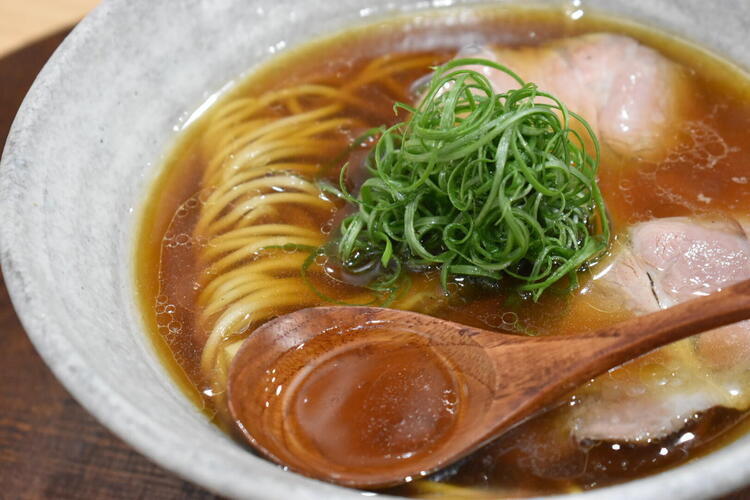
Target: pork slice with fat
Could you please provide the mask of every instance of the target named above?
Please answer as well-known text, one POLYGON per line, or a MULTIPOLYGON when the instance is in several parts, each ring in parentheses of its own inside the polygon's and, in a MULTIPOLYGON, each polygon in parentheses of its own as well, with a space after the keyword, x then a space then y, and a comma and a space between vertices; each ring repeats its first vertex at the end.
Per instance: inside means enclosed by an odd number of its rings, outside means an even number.
MULTIPOLYGON (((742 322, 672 344, 642 357, 597 378, 579 391, 572 421, 574 433, 579 439, 608 440, 643 442, 664 437, 677 431, 702 411, 718 406, 743 410, 750 406, 750 396, 744 388, 750 386, 750 322, 742 322)), ((738 281, 750 278, 750 244, 741 226, 732 219, 664 218, 638 224, 629 229, 629 242, 619 249, 604 268, 586 288, 587 295, 605 295, 624 304, 636 314, 644 314, 713 292, 738 281)))
MULTIPOLYGON (((459 54, 485 58, 507 66, 525 80, 537 84, 538 88, 558 97, 567 107, 583 116, 590 124, 603 144, 619 154, 631 157, 637 155, 650 159, 660 154, 671 144, 682 116, 679 103, 688 89, 684 68, 630 37, 611 34, 588 34, 559 40, 536 47, 509 48, 477 47, 459 54)), ((474 67, 489 77, 496 92, 500 93, 518 87, 518 83, 504 72, 487 67, 474 67)))

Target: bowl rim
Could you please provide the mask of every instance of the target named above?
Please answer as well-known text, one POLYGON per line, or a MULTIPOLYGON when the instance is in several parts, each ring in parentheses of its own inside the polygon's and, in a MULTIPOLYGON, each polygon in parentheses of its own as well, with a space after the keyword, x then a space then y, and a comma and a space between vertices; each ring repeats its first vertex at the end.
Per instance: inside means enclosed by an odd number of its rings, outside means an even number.
MULTIPOLYGON (((368 494, 332 485, 289 473, 259 458, 257 466, 263 469, 249 481, 239 478, 231 482, 214 474, 215 467, 203 467, 207 462, 201 462, 201 455, 177 452, 184 442, 163 439, 170 436, 169 427, 148 417, 132 402, 115 391, 88 365, 85 358, 63 338, 45 325, 39 284, 24 270, 35 264, 28 256, 16 249, 13 243, 22 237, 19 230, 22 226, 16 216, 23 213, 20 185, 12 182, 10 175, 22 175, 24 153, 34 147, 34 124, 49 105, 54 91, 64 77, 66 62, 85 54, 88 46, 116 20, 119 11, 143 4, 124 0, 104 0, 68 36, 45 65, 33 84, 17 114, 8 136, 0 167, 0 214, 4 223, 0 225, 0 259, 2 270, 12 303, 25 330, 36 349, 57 378, 82 406, 122 440, 162 467, 215 492, 233 497, 254 498, 359 498, 368 494), (65 352, 65 359, 52 353, 65 352), (133 432, 134 426, 142 432, 133 432)), ((750 434, 717 451, 678 467, 644 478, 579 494, 543 497, 549 499, 659 498, 668 492, 676 498, 700 498, 729 492, 750 482, 750 434), (723 481, 718 487, 715 480, 723 481)), ((398 498, 382 495, 378 495, 382 498, 398 498)))

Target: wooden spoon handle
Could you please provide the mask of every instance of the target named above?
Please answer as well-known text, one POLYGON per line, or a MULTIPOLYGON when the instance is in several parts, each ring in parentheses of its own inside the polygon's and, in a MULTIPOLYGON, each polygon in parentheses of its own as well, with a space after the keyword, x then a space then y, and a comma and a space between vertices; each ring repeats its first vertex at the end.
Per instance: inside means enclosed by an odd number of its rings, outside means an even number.
POLYGON ((679 304, 673 307, 590 333, 572 336, 557 336, 526 338, 493 337, 485 333, 474 337, 486 350, 495 363, 495 382, 490 410, 485 414, 488 428, 487 439, 495 436, 516 422, 556 402, 582 383, 610 369, 659 347, 699 333, 750 318, 750 279, 734 285, 714 294, 679 304))
MULTIPOLYGON (((601 366, 606 365, 610 368, 628 360, 662 346, 715 328, 750 319, 750 280, 746 280, 709 295, 678 304, 665 310, 638 317, 626 322, 583 335, 581 339, 608 339, 601 347, 606 349, 608 354, 601 358, 601 366)), ((602 356, 603 352, 589 352, 592 357, 602 356)))

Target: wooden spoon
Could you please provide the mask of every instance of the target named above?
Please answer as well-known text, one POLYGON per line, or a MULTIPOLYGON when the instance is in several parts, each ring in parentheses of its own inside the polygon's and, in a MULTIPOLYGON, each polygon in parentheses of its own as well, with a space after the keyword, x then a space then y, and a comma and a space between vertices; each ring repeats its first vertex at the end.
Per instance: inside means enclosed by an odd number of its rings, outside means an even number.
POLYGON ((369 307, 323 307, 300 310, 265 323, 246 340, 234 359, 229 374, 229 406, 238 427, 253 447, 272 460, 308 476, 352 487, 380 488, 422 477, 467 455, 525 419, 551 405, 579 385, 609 369, 666 344, 711 329, 750 318, 750 279, 711 295, 593 332, 574 336, 525 337, 491 332, 411 312, 369 307))

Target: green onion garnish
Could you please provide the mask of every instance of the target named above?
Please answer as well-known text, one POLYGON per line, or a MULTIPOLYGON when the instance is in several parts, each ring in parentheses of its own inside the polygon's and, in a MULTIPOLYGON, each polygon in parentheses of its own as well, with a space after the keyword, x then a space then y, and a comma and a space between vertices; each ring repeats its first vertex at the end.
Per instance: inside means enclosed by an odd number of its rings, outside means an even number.
POLYGON ((576 272, 607 249, 610 234, 604 203, 596 181, 600 146, 589 124, 555 97, 522 80, 507 67, 482 59, 458 59, 437 68, 423 100, 416 109, 401 103, 395 105, 412 113, 409 119, 384 130, 366 163, 372 176, 362 184, 356 198, 345 188, 343 168, 338 194, 356 205, 357 211, 342 221, 336 253, 347 270, 362 269, 365 262, 377 262, 381 276, 370 285, 374 289, 392 288, 406 270, 440 266, 443 288, 453 275, 507 279, 536 299, 551 285, 567 275, 571 287, 577 286, 576 272), (486 76, 465 66, 488 66, 503 71, 518 81, 519 87, 497 95, 486 76), (587 154, 582 136, 569 126, 572 119, 581 123, 595 149, 594 158, 587 154))

